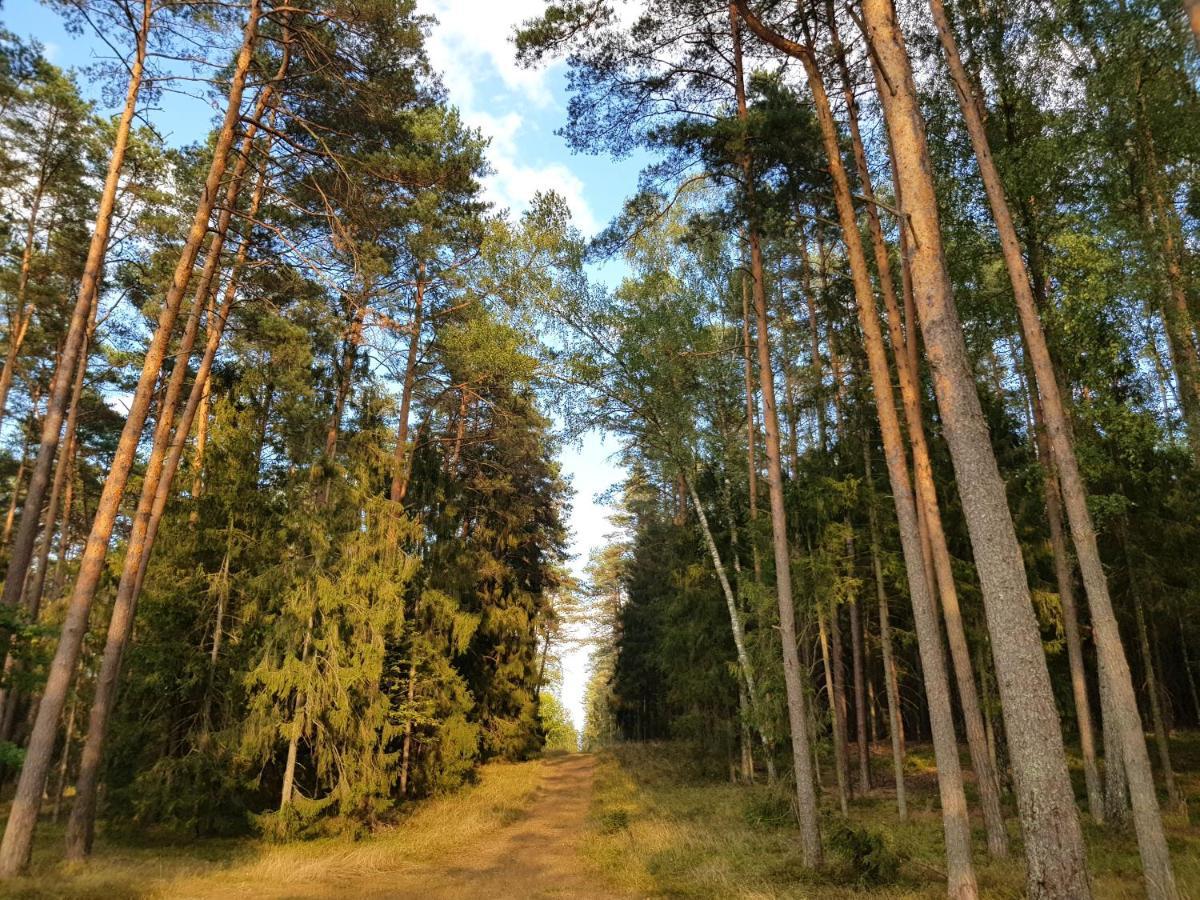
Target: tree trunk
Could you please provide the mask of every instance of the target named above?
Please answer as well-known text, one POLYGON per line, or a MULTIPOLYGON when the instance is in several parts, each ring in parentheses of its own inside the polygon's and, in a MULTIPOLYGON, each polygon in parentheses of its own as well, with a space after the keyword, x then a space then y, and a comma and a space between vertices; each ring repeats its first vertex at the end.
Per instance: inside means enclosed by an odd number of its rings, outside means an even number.
POLYGON ((750 332, 750 276, 743 271, 742 284, 742 344, 746 402, 747 432, 747 463, 749 506, 749 532, 753 572, 756 583, 761 583, 762 577, 757 531, 758 499, 758 466, 756 446, 758 432, 750 332))
POLYGON ((760 734, 767 759, 771 758, 773 742, 770 737, 768 723, 762 707, 748 652, 745 645, 744 630, 736 598, 729 581, 706 515, 691 479, 682 473, 682 480, 694 507, 727 607, 730 618, 731 629, 743 682, 748 696, 751 715, 760 734))
POLYGON ((37 562, 30 580, 26 586, 23 599, 31 622, 36 623, 38 619, 48 567, 50 549, 56 529, 56 520, 59 504, 67 484, 72 467, 79 409, 88 361, 88 348, 94 331, 97 304, 93 301, 89 315, 90 323, 77 363, 65 431, 56 465, 38 552, 37 562))
MULTIPOLYGON (((213 156, 206 182, 164 302, 154 337, 147 348, 143 368, 97 509, 47 680, 0 849, 0 878, 16 875, 27 865, 60 715, 65 702, 87 626, 92 601, 102 573, 112 531, 148 411, 151 395, 163 362, 175 320, 209 224, 241 111, 241 98, 256 39, 260 13, 259 0, 252 1, 241 47, 233 71, 224 122, 214 145, 213 156)), ((65 350, 61 382, 67 383, 75 366, 80 340, 72 350, 65 350)), ((58 418, 51 441, 43 441, 43 448, 57 443, 58 418)), ((4 588, 7 596, 10 586, 19 588, 11 572, 4 588)), ((21 576, 28 566, 29 553, 25 553, 21 576)), ((37 510, 32 510, 31 520, 36 526, 37 510)), ((90 301, 90 290, 84 299, 85 304, 90 301)), ((47 423, 56 417, 48 413, 47 423)), ((22 531, 27 523, 22 516, 22 531)))
POLYGON ((1118 715, 1112 710, 1111 700, 1105 679, 1101 676, 1100 685, 1102 720, 1102 736, 1104 747, 1105 764, 1104 799, 1104 819, 1108 826, 1122 828, 1128 823, 1129 815, 1128 788, 1120 735, 1115 724, 1118 715))
MULTIPOLYGON (((3 533, 0 537, 0 543, 6 544, 12 535, 12 529, 16 516, 16 511, 20 503, 20 497, 31 450, 29 436, 36 425, 36 409, 31 409, 28 426, 25 430, 26 436, 23 442, 22 454, 21 459, 13 479, 8 509, 4 519, 3 533)), ((34 405, 36 408, 36 397, 34 405)))
MULTIPOLYGON (((888 714, 889 732, 892 748, 894 779, 899 819, 904 822, 908 819, 904 774, 904 738, 897 676, 892 643, 888 600, 880 557, 878 526, 873 489, 868 504, 872 565, 879 607, 880 641, 888 714)), ((870 467, 870 449, 864 445, 867 479, 871 484, 870 467)))
POLYGON ((1197 48, 1200 49, 1200 0, 1183 0, 1184 7, 1197 48))
MULTIPOLYGON (((246 131, 197 287, 174 369, 162 404, 131 534, 129 538, 89 716, 89 726, 79 765, 75 800, 66 833, 66 858, 81 862, 89 857, 93 843, 97 793, 109 720, 112 713, 123 655, 131 637, 141 588, 185 444, 210 378, 211 368, 236 295, 237 277, 247 257, 249 236, 243 237, 234 258, 217 320, 210 318, 204 351, 186 403, 172 435, 174 414, 187 370, 187 364, 199 326, 199 310, 214 307, 210 301, 224 243, 253 148, 255 125, 268 104, 272 88, 269 83, 260 94, 255 115, 246 131)), ((248 209, 248 220, 254 220, 265 189, 265 170, 259 174, 248 209)), ((218 643, 214 639, 214 665, 218 643)))
MULTIPOLYGON (((813 868, 821 866, 822 854, 817 797, 813 781, 811 743, 807 725, 806 695, 797 646, 780 449, 779 431, 770 348, 762 255, 756 223, 751 222, 748 232, 751 255, 752 296, 755 315, 759 377, 762 402, 775 575, 785 684, 800 825, 802 857, 806 866, 813 868)), ((744 122, 748 116, 742 73, 742 53, 737 12, 731 3, 730 13, 734 52, 738 115, 744 122)), ((754 188, 748 159, 742 168, 747 177, 745 186, 749 206, 754 216, 754 188)))
POLYGON ((857 599, 852 597, 848 602, 849 609, 856 720, 856 737, 859 768, 859 794, 865 794, 871 789, 869 746, 867 738, 867 695, 865 681, 865 667, 862 626, 857 599))
POLYGON ((25 237, 14 300, 14 306, 18 318, 10 324, 7 349, 3 367, 0 371, 0 423, 4 419, 7 409, 7 401, 15 375, 16 363, 34 314, 34 305, 27 302, 28 292, 38 217, 45 190, 46 168, 42 164, 30 203, 25 237))
POLYGON ((1096 755, 1095 740, 1074 588, 1071 558, 1063 528, 1061 498, 1057 473, 1045 434, 1040 401, 1035 395, 1033 399, 1035 423, 1035 437, 1043 470, 1043 479, 1052 552, 1063 620, 1074 703, 1090 813, 1097 823, 1103 823, 1104 810, 1102 785, 1096 755))
POLYGON ((897 516, 908 577, 929 706, 942 806, 948 869, 948 893, 953 898, 974 898, 978 893, 971 857, 971 838, 944 658, 933 599, 922 562, 916 507, 891 388, 890 374, 845 168, 842 163, 836 127, 816 61, 809 49, 772 34, 753 18, 742 0, 738 0, 739 9, 757 34, 802 60, 813 97, 834 189, 835 203, 851 268, 860 326, 863 334, 897 516))
POLYGON ((830 724, 839 806, 843 817, 848 815, 847 757, 842 722, 843 711, 837 700, 836 679, 830 646, 829 634, 822 605, 816 604, 819 640, 822 656, 827 698, 830 711, 830 724))
MULTIPOLYGON (((12 608, 18 606, 39 528, 41 510, 50 477, 75 368, 86 333, 90 306, 99 287, 126 149, 143 77, 153 5, 149 0, 144 0, 123 110, 116 128, 112 153, 98 205, 96 219, 75 304, 72 311, 59 365, 52 383, 47 411, 42 424, 39 449, 30 482, 27 500, 11 551, 0 604, 12 608)), ((10 842, 17 854, 7 853, 0 844, 0 877, 8 877, 23 869, 28 855, 28 838, 18 838, 15 833, 10 842)), ((0 651, 7 651, 8 639, 0 637, 0 651)), ((23 832, 32 829, 30 825, 16 829, 23 832)))
POLYGON ((366 297, 353 301, 353 307, 346 337, 344 342, 342 359, 340 364, 338 385, 333 407, 327 428, 325 455, 331 459, 335 456, 345 404, 348 399, 353 380, 353 371, 357 358, 358 349, 361 344, 367 306, 366 297))
POLYGON ((847 692, 845 686, 845 667, 839 605, 835 605, 830 609, 829 622, 829 633, 833 681, 831 702, 835 704, 837 713, 834 719, 838 737, 835 747, 838 751, 845 780, 845 791, 848 797, 852 794, 850 775, 847 692))
POLYGON ((64 733, 63 744, 56 787, 53 793, 51 822, 57 824, 60 818, 62 798, 65 788, 70 758, 70 753, 78 704, 78 697, 74 696, 71 701, 64 733))
MULTIPOLYGON (((286 758, 281 795, 280 809, 287 807, 293 802, 295 775, 298 753, 298 745, 303 732, 304 715, 303 710, 305 704, 303 691, 297 691, 293 704, 293 720, 286 758)), ((310 613, 302 645, 301 663, 305 663, 311 645, 314 617, 310 613)))
POLYGON ((839 61, 856 168, 864 194, 870 234, 884 302, 913 457, 920 538, 928 581, 938 587, 972 765, 975 771, 990 855, 998 858, 1007 856, 1008 842, 1000 798, 999 782, 987 750, 986 731, 979 707, 976 682, 955 583, 952 563, 943 527, 921 408, 919 374, 911 349, 915 349, 915 335, 903 329, 899 303, 893 287, 890 263, 858 123, 857 106, 831 5, 828 5, 835 56, 839 61))
POLYGON ((811 266, 807 241, 801 228, 800 233, 800 259, 802 286, 808 318, 810 349, 810 366, 812 381, 811 390, 814 401, 818 428, 818 447, 823 453, 827 446, 827 432, 826 411, 820 350, 819 324, 817 318, 816 303, 811 280, 811 266))
MULTIPOLYGON (((410 774, 413 727, 413 719, 410 714, 405 720, 400 776, 400 793, 402 797, 408 796, 408 786, 410 774)), ((416 659, 410 661, 406 696, 410 709, 415 699, 416 671, 416 659)))
POLYGON ((1160 766, 1168 798, 1168 804, 1176 810, 1185 810, 1185 804, 1175 777, 1169 749, 1169 739, 1159 689, 1158 679, 1151 653, 1151 647, 1146 622, 1144 604, 1137 589, 1132 592, 1139 644, 1145 673, 1146 689, 1149 699, 1156 743, 1159 755, 1160 766))
POLYGON ((1038 627, 1031 604, 1021 552, 971 370, 946 267, 930 160, 909 57, 890 0, 864 0, 863 13, 869 41, 882 76, 879 88, 903 194, 902 227, 908 229, 914 294, 943 423, 981 582, 1025 841, 1028 891, 1033 898, 1091 896, 1082 833, 1067 771, 1061 732, 1038 627))
MULTIPOLYGON (((1102 676, 1113 680, 1110 699, 1122 745, 1146 887, 1151 898, 1175 898, 1178 894, 1153 786, 1153 780, 1136 701, 1087 502, 1086 488, 1076 460, 1069 424, 1001 178, 990 151, 980 103, 960 59, 954 37, 941 0, 929 1, 979 166, 1000 241, 1044 413, 1051 454, 1062 488, 1062 495, 1089 603, 1102 676)), ((1013 756, 1019 785, 1023 777, 1015 750, 1013 756)), ((1016 727, 1008 728, 1010 742, 1020 739, 1016 727)), ((1032 884, 1035 871, 1031 851, 1027 849, 1032 884)), ((1000 688, 1003 697, 1006 679, 1000 672, 1000 688)), ((993 635, 994 646, 1004 655, 1004 651, 993 635)), ((997 501, 1004 495, 1001 484, 997 501)), ((1035 844, 1027 838, 1027 848, 1035 844)), ((1051 878, 1048 887, 1058 880, 1051 878)))
POLYGON ((1179 638, 1182 659, 1195 714, 1195 723, 1200 727, 1200 691, 1198 691, 1192 664, 1189 653, 1187 637, 1182 616, 1178 614, 1179 638))
POLYGON ((403 501, 406 492, 411 466, 411 454, 408 448, 409 417, 420 345, 420 339, 423 321, 423 308, 426 266, 423 261, 417 265, 416 292, 402 392, 390 494, 391 501, 398 503, 403 501))

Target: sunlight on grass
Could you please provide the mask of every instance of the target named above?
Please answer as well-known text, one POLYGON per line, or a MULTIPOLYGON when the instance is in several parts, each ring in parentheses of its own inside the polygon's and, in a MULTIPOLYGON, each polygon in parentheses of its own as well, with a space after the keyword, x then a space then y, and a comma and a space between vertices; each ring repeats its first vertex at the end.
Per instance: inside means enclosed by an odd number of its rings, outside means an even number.
POLYGON ((516 764, 500 763, 485 766, 479 783, 452 795, 420 803, 405 820, 360 842, 347 838, 328 838, 279 846, 251 840, 204 840, 185 845, 137 846, 101 841, 92 862, 78 872, 61 865, 62 828, 40 830, 32 876, 0 890, 1 896, 25 898, 179 898, 329 895, 350 879, 397 871, 416 866, 449 863, 464 844, 517 819, 535 798, 543 772, 542 760, 516 764))
MULTIPOLYGON (((614 885, 638 895, 707 898, 837 898, 857 896, 896 898, 943 898, 945 894, 942 827, 927 748, 915 748, 910 758, 910 823, 899 825, 890 788, 884 787, 852 802, 849 825, 878 837, 887 850, 900 858, 899 871, 893 882, 868 889, 858 884, 861 874, 833 835, 841 818, 827 796, 822 818, 828 865, 816 874, 803 866, 789 797, 763 784, 748 787, 707 779, 688 769, 686 746, 661 745, 620 745, 600 757, 584 854, 596 872, 614 885)), ((1131 832, 1116 832, 1088 825, 1087 832, 1097 898, 1144 897, 1136 846, 1131 832)), ((977 873, 982 897, 1016 900, 1025 895, 1018 828, 1010 821, 1014 857, 992 862, 986 856, 982 822, 974 819, 977 873)), ((1178 816, 1166 817, 1180 888, 1185 896, 1200 897, 1200 835, 1178 816)), ((1188 734, 1179 741, 1180 764, 1189 766, 1185 787, 1194 798, 1200 791, 1193 755, 1200 755, 1200 737, 1188 734)), ((877 776, 882 780, 883 760, 878 760, 877 776)))

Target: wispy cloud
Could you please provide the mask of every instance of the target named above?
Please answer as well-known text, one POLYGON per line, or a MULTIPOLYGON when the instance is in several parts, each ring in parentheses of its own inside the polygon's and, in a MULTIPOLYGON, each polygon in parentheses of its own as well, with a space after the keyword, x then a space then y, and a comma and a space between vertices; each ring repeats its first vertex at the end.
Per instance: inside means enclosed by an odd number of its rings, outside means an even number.
POLYGON ((489 198, 499 206, 522 212, 538 191, 554 190, 563 196, 572 211, 576 226, 590 235, 598 229, 598 220, 585 198, 583 181, 564 163, 545 156, 544 133, 530 118, 541 113, 553 114, 557 107, 551 86, 555 66, 525 69, 517 65, 511 38, 515 27, 544 9, 543 0, 431 0, 426 9, 438 18, 427 44, 432 64, 440 72, 451 101, 461 110, 465 121, 491 139, 489 158, 493 171, 485 183, 489 198))

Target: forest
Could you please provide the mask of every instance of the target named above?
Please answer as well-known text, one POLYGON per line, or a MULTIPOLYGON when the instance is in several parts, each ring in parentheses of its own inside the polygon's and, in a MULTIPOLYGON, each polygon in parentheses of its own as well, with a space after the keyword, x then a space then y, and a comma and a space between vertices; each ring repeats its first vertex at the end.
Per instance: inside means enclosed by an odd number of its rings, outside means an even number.
POLYGON ((637 184, 605 183, 620 209, 595 235, 582 230, 567 198, 547 187, 513 210, 487 192, 499 149, 461 110, 429 55, 436 19, 419 0, 46 0, 65 28, 103 50, 71 68, 0 8, 0 546, 0 894, 16 896, 271 896, 308 877, 306 896, 982 896, 1181 898, 1200 894, 1200 653, 1200 5, 1199 0, 810 0, 548 0, 510 30, 508 53, 526 72, 560 72, 566 98, 556 138, 572 153, 640 165, 637 184), (565 460, 602 434, 623 476, 608 492, 611 533, 580 567, 565 460), (203 139, 179 147, 154 122, 188 95, 214 114, 203 139), (564 701, 564 652, 591 654, 579 737, 564 701), (178 856, 225 882, 162 881, 178 856), (466 884, 452 854, 490 861, 466 884), (298 862, 329 865, 328 883, 298 862))

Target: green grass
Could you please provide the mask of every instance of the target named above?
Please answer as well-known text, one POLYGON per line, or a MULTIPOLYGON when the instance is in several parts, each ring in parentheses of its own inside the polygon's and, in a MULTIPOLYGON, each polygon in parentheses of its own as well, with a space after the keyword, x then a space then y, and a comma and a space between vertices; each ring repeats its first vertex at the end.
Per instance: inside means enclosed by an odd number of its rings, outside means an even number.
POLYGON ((19 898, 105 898, 170 898, 287 896, 290 889, 332 894, 347 881, 420 865, 452 864, 460 847, 520 818, 533 800, 544 770, 541 760, 517 764, 496 763, 484 767, 479 783, 454 794, 421 803, 404 820, 365 839, 330 838, 279 845, 248 839, 206 839, 183 843, 100 836, 92 861, 75 871, 62 864, 63 828, 46 825, 39 828, 30 876, 0 887, 0 896, 19 898))
MULTIPOLYGON (((863 868, 849 859, 846 839, 835 836, 841 819, 827 790, 821 816, 827 859, 825 869, 814 873, 803 866, 789 797, 765 785, 744 786, 708 779, 680 765, 689 756, 686 746, 620 745, 601 755, 584 853, 596 871, 613 884, 637 895, 691 898, 839 898, 843 897, 940 898, 945 896, 942 827, 936 799, 936 777, 928 747, 910 747, 907 778, 911 821, 902 825, 897 821, 888 759, 874 759, 876 780, 889 786, 852 801, 848 825, 878 837, 886 854, 900 857, 899 872, 892 883, 865 889, 858 884, 863 868)), ((1132 898, 1144 896, 1133 832, 1116 832, 1085 824, 1097 898, 1132 898)), ((1010 821, 1013 857, 999 862, 987 859, 982 822, 973 820, 980 894, 991 899, 1024 897, 1020 842, 1015 821, 1010 821)), ((1185 897, 1200 897, 1200 832, 1176 814, 1165 817, 1180 887, 1185 897)), ((1200 802, 1200 735, 1185 735, 1172 745, 1184 786, 1196 805, 1200 802)))

